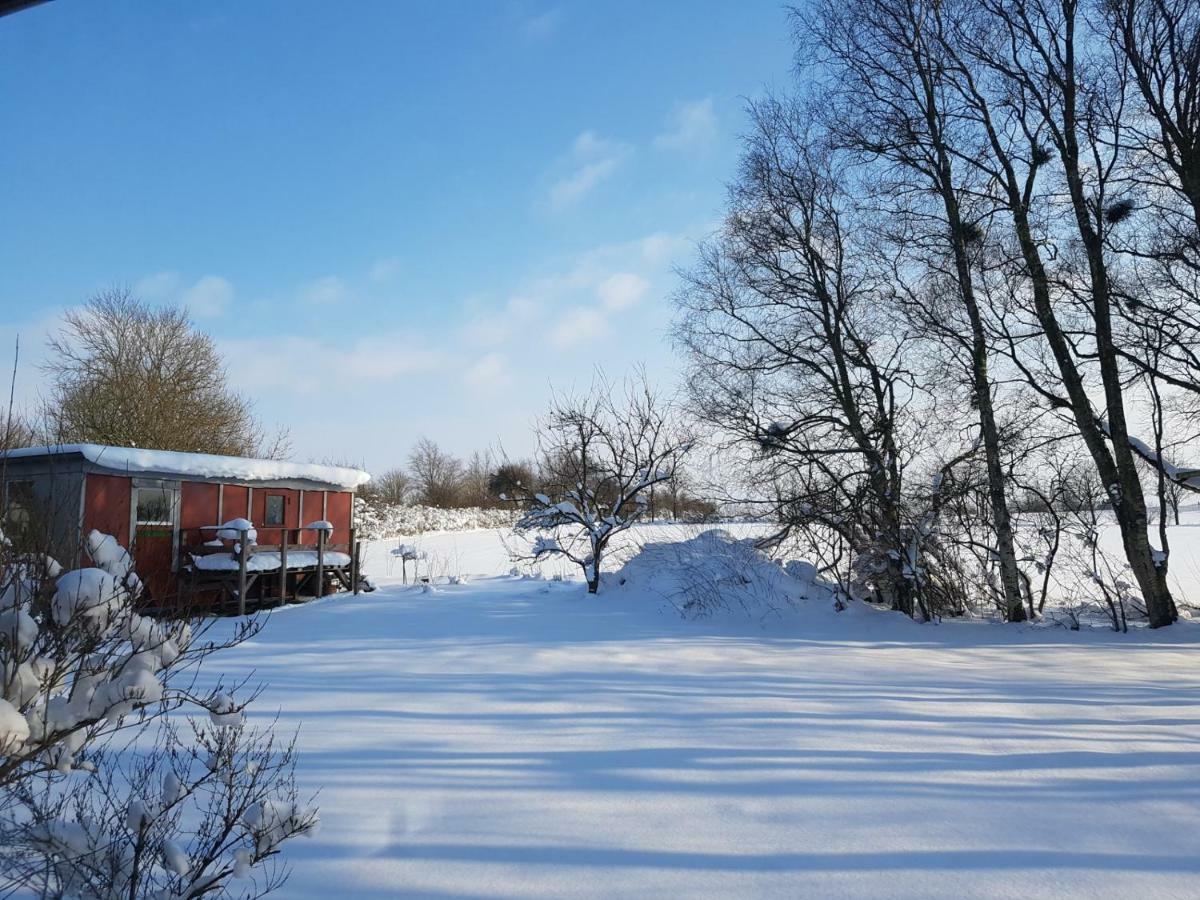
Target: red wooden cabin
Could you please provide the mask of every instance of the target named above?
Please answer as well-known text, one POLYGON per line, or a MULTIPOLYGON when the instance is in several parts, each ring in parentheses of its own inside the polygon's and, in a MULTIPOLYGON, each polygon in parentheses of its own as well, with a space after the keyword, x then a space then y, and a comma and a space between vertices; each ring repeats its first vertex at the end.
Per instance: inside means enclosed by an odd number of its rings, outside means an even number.
MULTIPOLYGON (((113 536, 132 551, 138 573, 147 588, 147 604, 154 607, 178 595, 181 582, 194 572, 197 555, 226 553, 236 562, 235 541, 217 542, 215 527, 235 519, 248 519, 258 531, 259 550, 314 549, 345 555, 355 552, 353 499, 356 489, 370 478, 364 471, 341 467, 168 451, 79 444, 19 449, 0 455, 6 527, 10 532, 37 525, 50 552, 66 567, 89 564, 83 538, 93 529, 113 536), (328 522, 332 530, 305 528, 313 522, 328 522)), ((313 556, 296 552, 297 565, 313 556)), ((288 583, 286 570, 280 580, 286 596, 288 583)))

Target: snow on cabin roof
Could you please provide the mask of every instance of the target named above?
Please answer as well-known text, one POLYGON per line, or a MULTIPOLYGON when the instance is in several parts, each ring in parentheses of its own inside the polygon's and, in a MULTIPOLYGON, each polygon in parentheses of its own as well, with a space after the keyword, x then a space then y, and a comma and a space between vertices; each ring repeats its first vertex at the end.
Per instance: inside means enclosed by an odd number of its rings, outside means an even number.
POLYGON ((18 449, 7 452, 10 459, 31 458, 46 456, 80 454, 90 462, 106 469, 129 473, 153 473, 242 482, 257 482, 294 480, 318 482, 350 491, 369 481, 370 475, 363 470, 335 466, 185 452, 116 447, 92 444, 62 444, 18 449))

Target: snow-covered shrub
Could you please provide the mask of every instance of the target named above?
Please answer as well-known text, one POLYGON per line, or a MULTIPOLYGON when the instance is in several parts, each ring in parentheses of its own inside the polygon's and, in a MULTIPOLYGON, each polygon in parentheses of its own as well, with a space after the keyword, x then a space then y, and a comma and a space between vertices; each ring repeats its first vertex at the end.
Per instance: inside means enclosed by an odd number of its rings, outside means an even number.
MULTIPOLYGON (((93 531, 85 542, 94 566, 64 572, 46 556, 0 547, 0 891, 36 890, 44 895, 88 898, 220 895, 236 868, 252 879, 256 896, 280 883, 283 870, 266 871, 261 864, 276 853, 280 831, 274 826, 265 844, 251 825, 239 826, 229 818, 256 803, 296 801, 291 748, 275 749, 270 735, 245 728, 243 706, 224 686, 197 693, 195 675, 201 662, 219 648, 240 642, 258 632, 254 620, 237 625, 231 638, 219 644, 206 640, 203 621, 155 620, 136 612, 141 588, 130 555, 112 537, 93 531), (175 710, 206 716, 185 739, 167 717, 175 710)), ((306 813, 296 820, 295 834, 307 831, 315 819, 306 813)))
POLYGON ((287 873, 276 858, 282 844, 293 836, 313 834, 318 825, 317 810, 298 801, 293 780, 294 755, 292 746, 277 747, 269 732, 193 721, 185 731, 164 722, 150 751, 105 760, 99 768, 71 790, 58 790, 38 806, 37 823, 16 837, 17 850, 8 854, 10 881, 28 883, 47 872, 53 888, 48 895, 88 898, 138 897, 260 896, 282 885, 287 873))
POLYGON ((371 502, 360 497, 355 498, 355 515, 358 534, 364 540, 383 539, 433 532, 507 528, 512 527, 519 515, 516 510, 479 508, 443 508, 415 505, 396 505, 371 502))

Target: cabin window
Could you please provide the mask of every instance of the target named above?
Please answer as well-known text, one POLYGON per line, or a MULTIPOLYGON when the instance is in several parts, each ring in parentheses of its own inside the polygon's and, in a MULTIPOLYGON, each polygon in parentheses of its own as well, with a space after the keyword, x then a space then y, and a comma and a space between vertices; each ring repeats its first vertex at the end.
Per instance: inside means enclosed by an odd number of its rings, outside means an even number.
POLYGON ((155 487, 139 487, 136 491, 136 521, 138 525, 173 525, 175 509, 177 508, 177 491, 171 488, 155 487))
POLYGON ((5 499, 5 524, 15 532, 22 532, 29 527, 34 501, 33 483, 29 481, 11 481, 6 484, 5 499))
POLYGON ((264 525, 271 526, 282 526, 284 522, 285 498, 283 495, 275 494, 268 494, 265 498, 265 508, 264 525))

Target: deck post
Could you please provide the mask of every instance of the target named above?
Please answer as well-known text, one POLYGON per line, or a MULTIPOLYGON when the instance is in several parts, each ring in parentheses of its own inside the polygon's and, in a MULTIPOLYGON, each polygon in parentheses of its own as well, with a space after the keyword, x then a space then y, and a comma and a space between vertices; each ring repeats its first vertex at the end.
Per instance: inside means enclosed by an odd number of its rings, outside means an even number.
POLYGON ((238 592, 239 616, 245 616, 246 610, 247 570, 247 530, 241 529, 239 533, 239 549, 238 592))
POLYGON ((360 544, 356 538, 356 529, 351 528, 350 533, 351 565, 350 571, 352 583, 352 591, 354 595, 358 595, 360 591, 359 586, 360 550, 360 544))
POLYGON ((281 565, 280 570, 280 607, 286 602, 286 596, 288 577, 287 555, 288 549, 289 533, 286 527, 281 531, 280 552, 281 565))
POLYGON ((318 529, 318 547, 317 551, 318 555, 317 568, 317 598, 324 597, 324 552, 326 536, 326 532, 324 528, 318 529))

